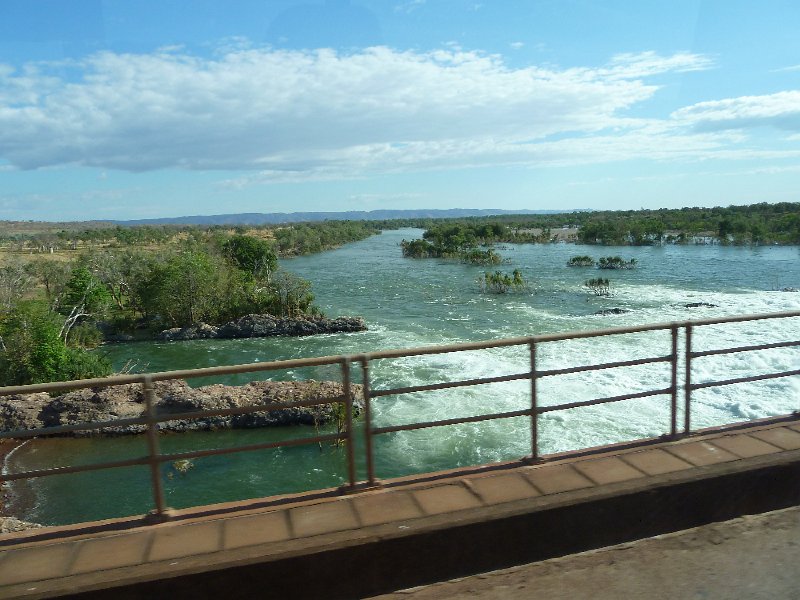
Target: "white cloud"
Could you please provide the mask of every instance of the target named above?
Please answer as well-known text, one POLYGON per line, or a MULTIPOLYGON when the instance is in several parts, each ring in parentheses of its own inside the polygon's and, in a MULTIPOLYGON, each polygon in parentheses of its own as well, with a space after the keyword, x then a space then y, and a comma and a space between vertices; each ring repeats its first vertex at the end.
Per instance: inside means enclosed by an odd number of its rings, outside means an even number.
POLYGON ((697 103, 674 112, 671 116, 678 121, 691 124, 701 130, 739 129, 762 126, 771 126, 786 130, 800 130, 800 91, 794 90, 759 96, 745 96, 714 101, 697 103))
POLYGON ((171 168, 194 170, 250 170, 253 175, 224 181, 224 186, 237 188, 259 182, 359 177, 378 172, 499 165, 561 165, 649 156, 661 160, 714 151, 734 139, 728 134, 676 131, 705 108, 700 104, 676 112, 672 121, 646 121, 626 117, 626 110, 653 97, 658 88, 644 81, 651 75, 707 69, 712 64, 705 56, 683 53, 663 57, 652 52, 619 55, 600 68, 510 68, 499 56, 450 48, 429 52, 397 51, 381 46, 346 55, 327 50, 303 52, 232 47, 208 60, 169 49, 150 55, 99 53, 71 66, 81 76, 67 80, 44 65, 31 65, 19 71, 0 67, 0 159, 23 169, 70 165, 137 171, 171 168))
POLYGON ((518 41, 510 43, 510 47, 515 50, 517 50, 521 49, 525 46, 524 42, 518 41))
POLYGON ((645 158, 660 161, 694 161, 715 157, 730 160, 759 159, 773 160, 800 156, 800 151, 771 151, 747 149, 727 150, 727 147, 740 141, 739 136, 717 133, 678 135, 666 128, 654 125, 641 127, 623 134, 605 133, 554 141, 499 139, 491 137, 474 138, 470 140, 452 140, 417 142, 402 145, 392 144, 373 144, 320 153, 286 154, 264 163, 263 171, 223 182, 224 187, 240 189, 254 185, 273 182, 321 181, 346 178, 355 179, 377 173, 399 173, 411 171, 442 170, 492 166, 559 167, 630 160, 645 158))
POLYGON ((405 1, 395 5, 394 8, 395 12, 400 12, 408 14, 419 8, 425 4, 427 0, 405 0, 405 1))
POLYGON ((737 174, 756 175, 773 175, 787 173, 800 173, 800 164, 793 164, 795 165, 777 166, 770 166, 738 172, 737 174))
POLYGON ((185 46, 181 44, 176 44, 174 45, 169 45, 163 46, 157 49, 157 53, 178 53, 184 50, 185 46))
POLYGON ((677 53, 667 57, 663 57, 654 52, 650 51, 636 54, 627 53, 615 55, 607 68, 602 68, 597 71, 599 75, 612 79, 616 78, 623 79, 643 78, 669 72, 675 72, 679 73, 705 70, 712 67, 713 61, 708 57, 701 55, 684 52, 677 53))
POLYGON ((800 71, 800 64, 798 64, 776 69, 774 69, 770 72, 793 72, 800 71))

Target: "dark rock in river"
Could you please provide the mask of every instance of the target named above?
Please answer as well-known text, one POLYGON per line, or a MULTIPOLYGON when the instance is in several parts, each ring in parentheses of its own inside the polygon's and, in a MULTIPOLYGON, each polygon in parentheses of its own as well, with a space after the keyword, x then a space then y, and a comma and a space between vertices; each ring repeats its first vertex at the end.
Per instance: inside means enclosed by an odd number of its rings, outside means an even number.
POLYGON ((631 309, 617 308, 612 308, 610 309, 605 309, 595 312, 594 315, 614 315, 623 314, 631 312, 631 309))
POLYGON ((694 302, 692 303, 683 304, 685 308, 716 308, 719 306, 710 303, 702 302, 694 302))
POLYGON ((786 287, 781 289, 781 291, 786 292, 800 292, 800 289, 792 287, 786 287))
MULTIPOLYGON (((305 424, 325 424, 335 418, 335 404, 328 404, 303 407, 269 409, 270 405, 298 402, 307 400, 335 398, 343 394, 342 383, 326 381, 279 382, 259 381, 240 386, 212 385, 192 389, 184 380, 155 382, 156 410, 159 415, 176 417, 159 425, 161 431, 203 431, 223 429, 305 424), (263 406, 266 410, 238 415, 209 416, 198 419, 185 419, 180 416, 188 412, 233 409, 250 406, 263 406)), ((45 393, 0 397, 0 430, 4 431, 47 427, 142 417, 145 409, 142 385, 130 384, 105 388, 90 388, 73 391, 54 398, 45 393)), ((147 428, 143 425, 126 425, 66 434, 74 436, 141 434, 147 428)), ((354 413, 359 415, 363 402, 362 387, 353 383, 354 413)))
POLYGON ((174 328, 163 331, 155 337, 165 341, 176 341, 200 339, 222 339, 285 336, 302 336, 327 333, 354 332, 367 330, 366 326, 362 317, 341 317, 333 319, 312 316, 292 318, 283 318, 266 315, 250 314, 220 326, 210 325, 203 323, 182 328, 174 328))

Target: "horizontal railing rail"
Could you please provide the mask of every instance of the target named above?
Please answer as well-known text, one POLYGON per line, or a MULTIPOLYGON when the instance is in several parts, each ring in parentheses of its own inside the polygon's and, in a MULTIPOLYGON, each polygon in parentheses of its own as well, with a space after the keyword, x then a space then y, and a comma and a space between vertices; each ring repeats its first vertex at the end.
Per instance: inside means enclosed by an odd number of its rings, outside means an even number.
MULTIPOLYGON (((692 391, 800 375, 800 369, 694 383, 692 379, 692 365, 697 359, 728 354, 800 347, 799 339, 697 351, 692 348, 697 329, 708 326, 800 317, 800 311, 760 314, 551 334, 407 349, 388 350, 343 356, 330 356, 141 374, 131 374, 84 380, 1 387, 0 396, 126 385, 142 385, 145 411, 141 417, 0 432, 0 439, 29 439, 35 437, 142 425, 146 431, 148 450, 146 456, 84 465, 65 466, 3 474, 0 480, 10 481, 133 466, 149 466, 155 515, 165 518, 168 514, 162 484, 161 465, 172 461, 312 444, 345 442, 347 457, 347 488, 376 485, 374 438, 378 435, 502 419, 530 418, 531 452, 523 460, 542 460, 539 445, 539 416, 554 412, 659 396, 669 396, 670 424, 665 436, 674 438, 691 433, 692 391), (245 374, 337 365, 341 372, 342 395, 328 397, 236 407, 180 412, 158 411, 154 383, 162 381, 245 374), (159 450, 159 425, 170 421, 241 415, 324 405, 342 403, 345 409, 345 427, 339 432, 231 447, 164 453, 159 450), (373 401, 382 397, 421 393, 510 382, 521 380, 530 381, 530 407, 515 410, 393 425, 373 426, 373 401), (530 371, 488 377, 472 378, 418 385, 372 389, 370 372, 371 364, 381 361, 430 355, 509 348, 516 346, 527 346, 530 358, 530 371), (659 364, 668 364, 670 385, 612 396, 552 404, 544 404, 537 384, 541 379, 581 373, 659 364), (667 330, 670 334, 670 353, 662 355, 558 368, 539 369, 537 349, 548 343, 645 333, 667 330), (358 482, 356 472, 354 413, 354 395, 351 382, 352 365, 360 365, 364 422, 363 462, 366 468, 366 481, 358 482), (678 429, 679 397, 682 389, 683 428, 678 429), (678 376, 681 356, 684 363, 684 378, 681 386, 678 376), (683 352, 678 352, 681 332, 683 336, 683 352)), ((652 438, 639 440, 645 444, 652 438)))

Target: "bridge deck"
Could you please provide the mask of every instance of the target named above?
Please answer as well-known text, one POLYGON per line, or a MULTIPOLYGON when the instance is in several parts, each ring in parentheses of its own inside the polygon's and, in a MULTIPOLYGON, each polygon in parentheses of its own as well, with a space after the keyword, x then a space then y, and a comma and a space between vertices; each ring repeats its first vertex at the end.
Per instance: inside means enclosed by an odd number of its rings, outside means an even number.
POLYGON ((534 465, 508 464, 500 468, 450 472, 386 482, 381 488, 343 495, 334 490, 177 511, 168 523, 150 524, 134 518, 9 534, 0 540, 0 598, 34 598, 78 594, 88 597, 198 597, 225 592, 228 597, 260 592, 259 597, 313 597, 324 592, 326 597, 355 597, 598 547, 800 503, 800 417, 705 434, 628 449, 609 448, 581 456, 570 456, 534 465))

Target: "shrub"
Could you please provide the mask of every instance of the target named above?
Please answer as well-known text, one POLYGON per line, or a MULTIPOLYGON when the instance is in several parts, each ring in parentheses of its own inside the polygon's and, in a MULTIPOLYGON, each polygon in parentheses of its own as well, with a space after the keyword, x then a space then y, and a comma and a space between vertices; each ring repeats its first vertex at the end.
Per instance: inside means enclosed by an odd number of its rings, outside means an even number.
POLYGON ((491 249, 484 250, 475 249, 467 251, 462 255, 462 262, 463 262, 475 265, 496 265, 502 263, 502 256, 498 253, 491 249))
POLYGON ((68 347, 61 336, 63 319, 43 302, 28 301, 17 304, 3 320, 1 332, 3 345, 0 349, 0 385, 19 385, 105 376, 111 373, 111 365, 104 357, 88 352, 82 348, 68 347))
POLYGON ((583 255, 585 256, 575 256, 569 259, 566 266, 573 267, 589 267, 594 266, 595 262, 593 258, 589 256, 583 255))
POLYGON ((621 256, 615 256, 611 257, 603 257, 598 260, 598 268, 603 269, 631 269, 635 267, 636 259, 630 259, 629 261, 625 261, 621 256))
POLYGON ((522 291, 528 289, 527 283, 523 280, 520 270, 516 269, 510 275, 497 270, 493 273, 485 272, 483 278, 479 278, 478 281, 482 292, 487 293, 504 294, 510 291, 522 291))
POLYGON ((595 279, 591 279, 584 282, 584 286, 596 296, 610 296, 610 283, 608 279, 596 278, 595 279))

